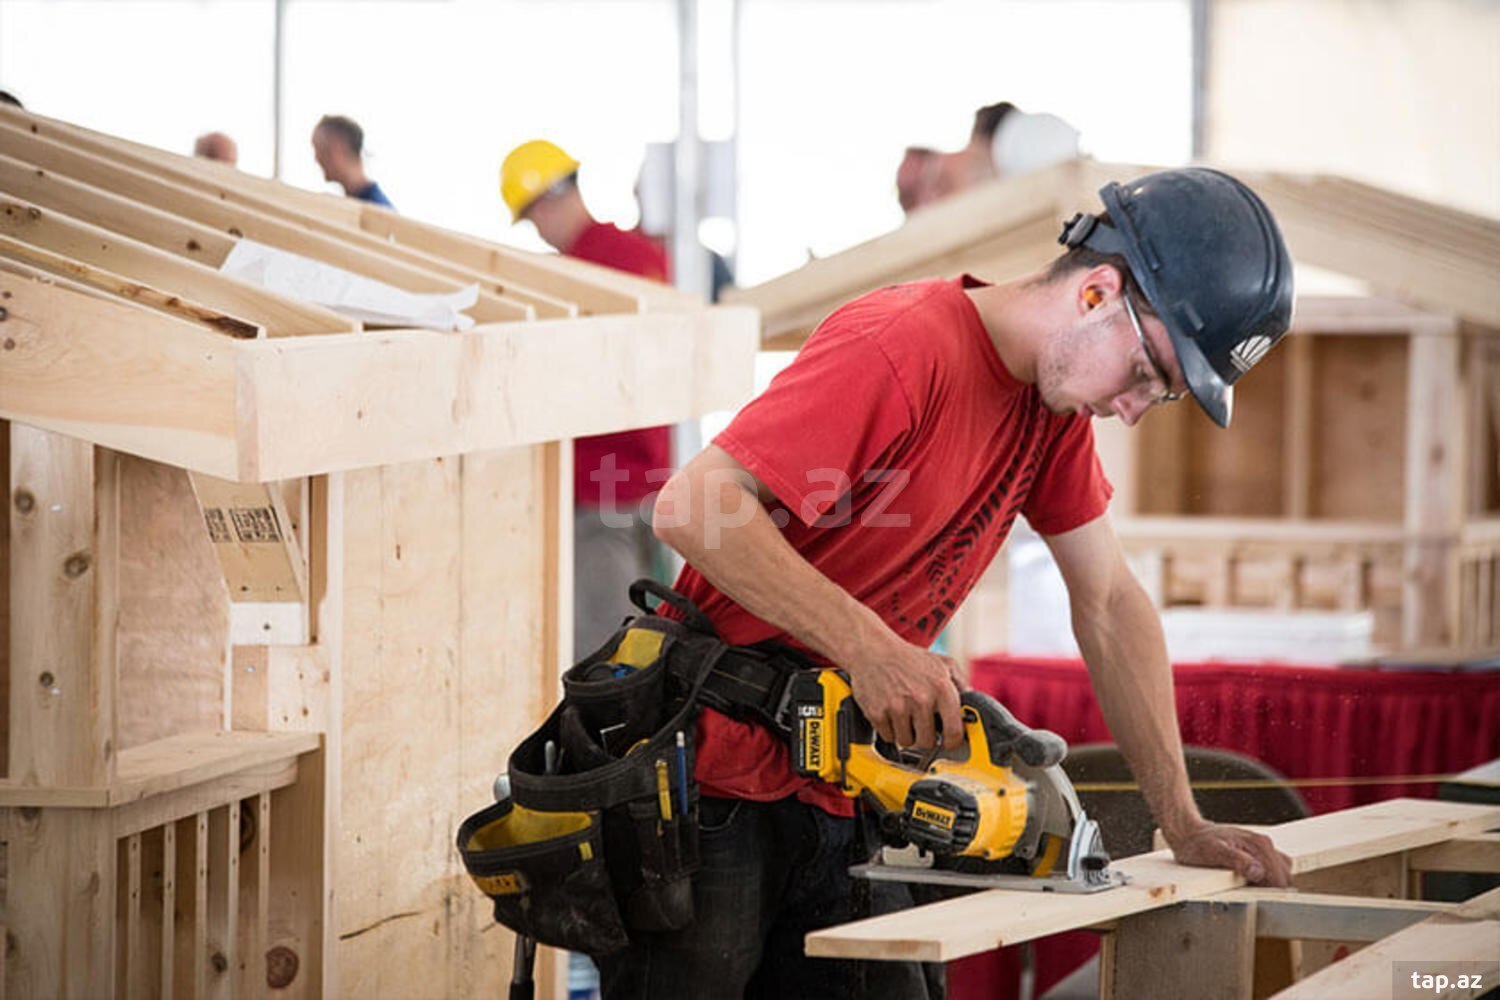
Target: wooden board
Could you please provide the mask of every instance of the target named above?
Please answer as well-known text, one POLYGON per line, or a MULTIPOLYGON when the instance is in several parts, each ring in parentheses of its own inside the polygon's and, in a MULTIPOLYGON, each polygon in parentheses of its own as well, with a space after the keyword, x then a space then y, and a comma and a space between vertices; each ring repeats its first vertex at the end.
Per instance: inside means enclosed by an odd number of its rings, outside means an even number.
POLYGON ((81 296, 56 286, 0 274, 0 292, 11 292, 6 334, 15 344, 0 354, 0 414, 151 459, 238 481, 264 481, 663 423, 739 405, 751 392, 756 317, 749 310, 725 308, 652 317, 618 316, 485 326, 457 335, 416 330, 236 341, 187 322, 112 301, 81 296))
MULTIPOLYGON (((808 955, 887 960, 946 961, 1072 929, 1078 929, 1188 899, 1205 898, 1244 883, 1229 871, 1190 868, 1176 864, 1165 851, 1116 861, 1114 867, 1133 879, 1129 886, 1086 896, 1075 896, 995 890, 813 932, 805 938, 808 955)), ((1307 872, 1369 857, 1402 851, 1480 832, 1500 822, 1500 808, 1432 801, 1398 799, 1266 829, 1280 849, 1292 857, 1294 873, 1307 872)))

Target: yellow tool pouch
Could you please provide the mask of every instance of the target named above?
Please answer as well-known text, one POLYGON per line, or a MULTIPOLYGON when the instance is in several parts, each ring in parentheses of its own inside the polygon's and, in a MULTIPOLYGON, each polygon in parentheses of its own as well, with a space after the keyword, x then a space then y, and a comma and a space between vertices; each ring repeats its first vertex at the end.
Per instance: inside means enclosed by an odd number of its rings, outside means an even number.
POLYGON ((514 749, 508 764, 510 796, 468 818, 458 833, 458 849, 474 883, 494 900, 496 921, 543 943, 598 955, 628 945, 630 932, 677 930, 693 918, 692 877, 698 866, 698 790, 693 778, 695 723, 702 684, 727 649, 698 610, 683 597, 646 580, 631 587, 631 596, 645 613, 647 593, 674 604, 685 618, 679 622, 648 613, 631 618, 601 647, 563 674, 564 698, 540 728, 514 749))

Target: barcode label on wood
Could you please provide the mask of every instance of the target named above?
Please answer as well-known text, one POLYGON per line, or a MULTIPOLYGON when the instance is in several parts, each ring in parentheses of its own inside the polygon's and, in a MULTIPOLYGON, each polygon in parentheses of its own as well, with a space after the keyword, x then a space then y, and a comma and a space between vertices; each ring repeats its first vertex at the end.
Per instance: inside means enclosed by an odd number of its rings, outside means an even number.
POLYGON ((230 508, 230 515, 238 540, 245 543, 265 543, 280 542, 281 538, 273 509, 269 507, 258 507, 254 508, 230 508))
POLYGON ((232 539, 224 511, 220 508, 205 508, 204 512, 205 522, 212 543, 229 543, 232 539))

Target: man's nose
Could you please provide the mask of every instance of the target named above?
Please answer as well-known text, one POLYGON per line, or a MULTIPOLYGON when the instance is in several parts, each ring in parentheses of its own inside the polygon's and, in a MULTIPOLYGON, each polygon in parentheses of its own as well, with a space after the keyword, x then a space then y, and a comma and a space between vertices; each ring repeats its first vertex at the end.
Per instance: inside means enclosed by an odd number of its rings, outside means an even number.
POLYGON ((1111 409, 1127 427, 1133 427, 1139 420, 1144 413, 1147 407, 1137 400, 1134 393, 1127 392, 1116 396, 1111 402, 1111 409))

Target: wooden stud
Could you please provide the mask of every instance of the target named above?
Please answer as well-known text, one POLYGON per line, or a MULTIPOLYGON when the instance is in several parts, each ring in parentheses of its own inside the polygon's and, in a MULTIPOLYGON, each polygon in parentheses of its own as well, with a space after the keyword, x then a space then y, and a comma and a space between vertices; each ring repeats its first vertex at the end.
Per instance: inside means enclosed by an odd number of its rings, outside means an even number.
POLYGON ((240 804, 237 799, 209 813, 207 898, 208 962, 208 996, 228 998, 236 997, 239 918, 240 804))
MULTIPOLYGON (((1458 384, 1458 343, 1455 337, 1428 336, 1411 338, 1408 391, 1405 492, 1405 525, 1412 534, 1442 537, 1455 535, 1461 524, 1462 469, 1453 436, 1462 416, 1454 389, 1458 384)), ((1405 559, 1402 640, 1407 646, 1444 645, 1456 640, 1458 629, 1458 561, 1446 547, 1424 540, 1409 543, 1405 559)))
POLYGON ((107 786, 114 769, 112 701, 113 669, 113 621, 111 605, 96 603, 110 596, 117 502, 111 465, 97 481, 93 446, 14 422, 10 428, 11 536, 10 540, 11 658, 13 682, 10 711, 10 774, 18 784, 40 786, 107 786), (96 508, 104 534, 105 552, 98 549, 95 533, 96 508))
POLYGON ((210 862, 210 813, 201 811, 195 816, 193 852, 195 905, 192 932, 193 947, 191 954, 195 998, 205 998, 209 996, 210 969, 209 958, 210 925, 212 921, 210 910, 209 876, 210 862))
POLYGON ((0 841, 5 842, 8 867, 1 920, 7 932, 6 988, 17 997, 89 998, 113 995, 116 983, 118 882, 117 845, 106 815, 88 809, 0 809, 0 841))
POLYGON ((1188 996, 1210 1000, 1251 1000, 1255 961, 1255 904, 1209 900, 1188 902, 1138 915, 1121 922, 1113 934, 1112 967, 1105 980, 1115 987, 1106 997, 1147 997, 1188 996))
POLYGON ((1308 517, 1310 510, 1311 468, 1315 459, 1313 453, 1314 437, 1312 423, 1314 384, 1312 337, 1295 331, 1285 340, 1287 384, 1284 399, 1286 413, 1284 430, 1283 461, 1285 467, 1281 516, 1300 519, 1308 517))
POLYGON ((125 929, 125 959, 123 965, 126 985, 125 994, 128 1000, 140 1000, 146 996, 147 986, 145 981, 144 954, 142 930, 142 911, 141 834, 131 834, 124 842, 127 871, 125 891, 126 910, 124 923, 125 929))
POLYGON ((161 974, 160 1000, 173 1000, 175 985, 175 956, 176 910, 177 903, 176 888, 178 864, 177 859, 177 822, 168 822, 161 827, 162 841, 161 861, 162 879, 161 912, 162 916, 160 964, 161 974))

